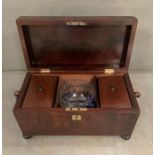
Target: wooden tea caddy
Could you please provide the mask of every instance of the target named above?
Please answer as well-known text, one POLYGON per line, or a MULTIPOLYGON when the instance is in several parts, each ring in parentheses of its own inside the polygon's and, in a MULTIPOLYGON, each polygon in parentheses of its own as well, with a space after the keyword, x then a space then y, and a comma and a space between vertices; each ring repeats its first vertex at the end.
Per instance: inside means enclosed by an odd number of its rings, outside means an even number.
POLYGON ((134 17, 21 17, 17 19, 17 24, 24 55, 28 71, 27 70, 26 76, 21 89, 15 92, 15 96, 17 96, 16 104, 13 110, 16 119, 22 131, 24 138, 29 138, 35 135, 118 135, 125 139, 130 139, 133 130, 140 113, 140 110, 136 99, 140 94, 134 92, 128 73, 128 69, 132 50, 137 23, 137 19, 134 17), (78 80, 84 80, 90 83, 94 77, 95 78, 97 101, 96 100, 97 108, 62 108, 59 103, 58 97, 59 89, 58 87, 62 80, 69 80, 73 79, 78 80))

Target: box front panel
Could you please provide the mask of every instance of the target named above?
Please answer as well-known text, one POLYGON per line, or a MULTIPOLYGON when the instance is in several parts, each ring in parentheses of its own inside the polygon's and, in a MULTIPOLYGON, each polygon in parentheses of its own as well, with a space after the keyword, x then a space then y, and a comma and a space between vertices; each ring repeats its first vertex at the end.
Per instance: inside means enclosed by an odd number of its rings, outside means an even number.
POLYGON ((51 110, 53 111, 47 110, 43 111, 43 110, 33 112, 27 111, 24 110, 18 117, 19 117, 21 121, 20 122, 21 128, 26 135, 58 135, 129 135, 131 134, 138 117, 138 113, 126 112, 118 113, 120 112, 105 112, 101 110, 97 109, 98 110, 92 110, 85 112, 67 112, 64 110, 51 110), (80 119, 76 119, 72 116, 80 116, 80 119), (29 120, 26 119, 25 115, 29 116, 29 120))

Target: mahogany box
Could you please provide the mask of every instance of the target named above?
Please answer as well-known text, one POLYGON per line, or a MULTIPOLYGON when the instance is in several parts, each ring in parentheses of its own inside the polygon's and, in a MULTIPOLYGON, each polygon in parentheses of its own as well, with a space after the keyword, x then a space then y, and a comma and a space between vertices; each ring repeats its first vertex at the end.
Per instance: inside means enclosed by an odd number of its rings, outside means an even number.
POLYGON ((140 94, 134 92, 128 73, 128 69, 137 25, 137 19, 134 17, 104 17, 22 17, 17 19, 17 24, 21 43, 27 68, 27 72, 22 86, 20 90, 15 92, 17 99, 14 107, 13 112, 22 132, 24 138, 29 138, 35 135, 113 135, 120 136, 125 139, 130 139, 133 130, 140 113, 140 110, 136 99, 140 94), (82 80, 95 85, 96 95, 96 107, 84 108, 74 107, 76 108, 65 107, 61 107, 58 98, 60 84, 64 80, 68 81, 73 80, 82 80))

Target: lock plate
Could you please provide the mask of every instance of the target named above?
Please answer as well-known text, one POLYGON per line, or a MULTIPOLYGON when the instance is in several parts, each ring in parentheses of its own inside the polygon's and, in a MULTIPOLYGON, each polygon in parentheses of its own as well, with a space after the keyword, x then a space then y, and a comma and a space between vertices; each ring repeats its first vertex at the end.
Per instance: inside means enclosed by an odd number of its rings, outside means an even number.
POLYGON ((80 21, 67 21, 66 24, 68 26, 83 26, 87 25, 86 22, 80 21))
POLYGON ((87 111, 87 108, 67 108, 64 110, 69 111, 87 111))
POLYGON ((81 121, 82 118, 81 115, 72 115, 72 120, 75 121, 81 121))

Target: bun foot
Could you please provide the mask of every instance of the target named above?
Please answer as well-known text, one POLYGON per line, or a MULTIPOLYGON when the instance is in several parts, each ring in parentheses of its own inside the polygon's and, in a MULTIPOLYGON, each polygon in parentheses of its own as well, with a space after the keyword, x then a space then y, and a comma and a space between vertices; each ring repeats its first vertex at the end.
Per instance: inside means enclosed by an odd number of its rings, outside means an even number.
POLYGON ((25 139, 29 139, 33 137, 32 135, 23 135, 24 140, 25 139))
POLYGON ((125 140, 128 140, 132 137, 129 135, 124 135, 126 136, 121 136, 121 138, 125 140))

